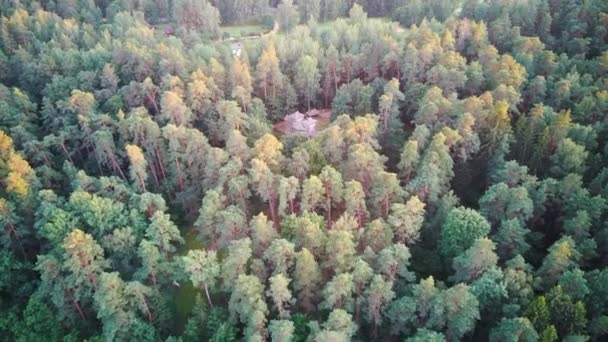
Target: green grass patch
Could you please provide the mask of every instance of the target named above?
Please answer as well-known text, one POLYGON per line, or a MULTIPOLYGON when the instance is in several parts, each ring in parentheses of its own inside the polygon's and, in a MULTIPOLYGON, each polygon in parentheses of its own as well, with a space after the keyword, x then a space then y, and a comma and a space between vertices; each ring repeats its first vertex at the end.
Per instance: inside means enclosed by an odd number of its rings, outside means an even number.
MULTIPOLYGON (((192 311, 195 303, 197 294, 202 292, 198 289, 194 288, 190 281, 182 281, 175 294, 175 304, 178 321, 181 326, 185 325, 188 317, 192 311)), ((180 247, 179 252, 180 255, 186 255, 190 250, 197 249, 203 249, 204 247, 203 243, 197 239, 197 234, 196 230, 192 225, 182 230, 182 235, 186 243, 180 247)))
MULTIPOLYGON (((338 18, 340 19, 330 21, 322 22, 318 22, 318 27, 321 31, 333 29, 337 21, 341 19, 344 20, 348 18, 338 18)), ((370 21, 375 21, 385 23, 389 22, 392 20, 388 17, 372 17, 374 18, 369 18, 370 21)))
POLYGON ((238 38, 246 36, 254 35, 258 35, 267 31, 262 25, 254 24, 249 25, 223 26, 221 27, 222 33, 227 33, 233 38, 238 38))

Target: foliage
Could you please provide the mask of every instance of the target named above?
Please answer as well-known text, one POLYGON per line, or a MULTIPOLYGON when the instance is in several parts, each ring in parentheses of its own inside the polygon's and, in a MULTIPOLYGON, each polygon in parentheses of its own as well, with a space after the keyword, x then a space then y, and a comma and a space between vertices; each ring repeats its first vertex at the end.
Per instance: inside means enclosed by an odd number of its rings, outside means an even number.
POLYGON ((608 335, 608 167, 608 45, 606 1, 392 0, 193 0, 39 1, 0 1, 0 339, 10 341, 415 341, 603 341, 608 335))

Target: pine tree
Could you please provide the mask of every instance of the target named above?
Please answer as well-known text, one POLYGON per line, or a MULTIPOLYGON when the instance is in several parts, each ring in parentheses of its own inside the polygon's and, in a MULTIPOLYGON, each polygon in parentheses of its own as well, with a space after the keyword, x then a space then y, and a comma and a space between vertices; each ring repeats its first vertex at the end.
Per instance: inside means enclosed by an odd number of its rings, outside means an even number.
POLYGON ((530 233, 530 229, 523 228, 521 223, 516 219, 510 219, 512 220, 503 221, 493 238, 497 245, 497 252, 502 260, 508 260, 518 255, 524 255, 530 248, 530 246, 526 240, 526 236, 530 233))
POLYGON ((403 191, 398 179, 397 174, 383 171, 381 171, 374 177, 373 186, 371 190, 370 197, 371 203, 374 203, 376 208, 376 213, 385 218, 389 216, 389 210, 392 202, 395 202, 401 199, 403 191))
POLYGON ((126 145, 126 149, 131 165, 130 171, 130 175, 132 180, 138 187, 141 192, 145 192, 146 188, 145 184, 147 179, 147 164, 146 160, 142 151, 138 146, 134 145, 126 145))
POLYGON ((498 341, 513 340, 527 342, 538 341, 539 337, 531 322, 526 318, 519 317, 515 318, 508 318, 504 319, 495 327, 491 331, 489 338, 491 342, 498 341))
POLYGON ((439 250, 444 257, 451 258, 456 256, 463 252, 471 246, 472 246, 476 239, 487 236, 490 230, 490 225, 477 211, 461 207, 452 209, 448 214, 442 227, 439 243, 439 250))
POLYGON ((271 340, 277 342, 288 342, 293 341, 295 329, 294 323, 289 320, 272 320, 269 325, 269 331, 271 336, 271 340))
POLYGON ((322 276, 320 268, 317 263, 313 254, 305 248, 303 248, 296 256, 296 262, 294 272, 294 281, 293 285, 294 289, 297 293, 298 302, 303 307, 306 312, 311 312, 314 308, 315 303, 318 301, 318 294, 322 280, 322 276))
POLYGON ((392 227, 387 224, 383 219, 379 218, 370 222, 366 225, 362 240, 366 245, 366 247, 370 247, 374 252, 378 252, 392 243, 394 235, 392 227))
POLYGON ((495 226, 507 220, 516 219, 523 224, 527 222, 531 217, 534 209, 533 201, 529 198, 528 191, 525 187, 513 187, 509 188, 505 183, 499 183, 490 187, 483 196, 479 199, 480 212, 495 226))
POLYGON ((319 177, 321 181, 325 196, 325 209, 327 213, 326 220, 331 227, 332 217, 332 207, 336 204, 340 203, 343 198, 344 187, 343 183, 342 176, 339 172, 329 165, 325 165, 321 171, 319 177))
POLYGON ((570 237, 566 236, 555 242, 548 250, 548 253, 544 259, 540 267, 537 272, 540 284, 543 288, 548 288, 555 284, 563 273, 575 267, 580 256, 579 252, 576 249, 574 241, 570 237))
POLYGON ((315 103, 315 98, 319 87, 320 75, 318 69, 318 61, 314 56, 305 55, 298 60, 296 68, 295 85, 299 92, 305 100, 306 105, 309 111, 311 108, 311 104, 315 103))
POLYGON ((405 182, 408 182, 414 174, 415 168, 420 158, 418 150, 418 142, 415 140, 408 140, 405 144, 402 152, 400 158, 399 164, 397 165, 400 171, 400 175, 405 182))
POLYGON ((210 306, 213 307, 213 306, 209 292, 209 287, 213 288, 220 272, 220 267, 215 251, 194 250, 190 250, 187 255, 183 259, 185 271, 189 274, 190 279, 195 287, 199 288, 202 286, 204 289, 210 306))
POLYGON ((419 200, 417 196, 412 196, 405 204, 395 203, 391 206, 391 213, 388 218, 388 222, 392 227, 395 238, 400 242, 406 244, 414 244, 420 237, 420 231, 424 222, 425 208, 425 204, 419 200))
POLYGON ((354 264, 352 272, 354 287, 354 303, 355 321, 358 322, 360 315, 360 309, 363 303, 363 291, 370 281, 374 274, 374 270, 370 267, 368 263, 361 258, 357 258, 354 264))
POLYGON ((79 229, 75 229, 65 237, 62 247, 65 252, 63 259, 63 264, 62 269, 69 273, 66 280, 71 288, 80 296, 86 297, 88 292, 98 288, 99 278, 100 274, 109 266, 103 254, 103 250, 97 243, 90 234, 85 233, 79 229))
POLYGON ((276 227, 279 227, 279 218, 276 212, 277 208, 276 207, 279 194, 279 184, 280 180, 272 172, 265 162, 257 158, 252 160, 252 166, 249 172, 253 183, 257 186, 257 192, 263 200, 267 202, 271 216, 271 218, 276 227))
POLYGON ((282 80, 283 76, 279 66, 279 60, 274 45, 271 44, 264 49, 258 61, 256 68, 256 80, 260 89, 264 100, 268 100, 269 96, 273 101, 277 94, 277 89, 281 87, 282 80))
POLYGON ((264 252, 277 237, 277 233, 274 228, 271 221, 270 223, 264 213, 260 213, 251 219, 249 226, 251 231, 252 247, 254 254, 258 256, 262 256, 264 252))
POLYGON ((232 290, 240 275, 242 275, 246 273, 249 260, 252 254, 251 247, 251 241, 248 237, 244 239, 231 241, 228 247, 228 254, 225 259, 223 259, 221 267, 221 276, 223 280, 223 288, 227 290, 232 290))
POLYGON ((273 276, 269 280, 269 289, 266 294, 272 301, 280 319, 285 319, 289 318, 290 314, 290 308, 295 302, 295 298, 293 298, 290 291, 288 287, 291 280, 284 275, 282 272, 273 276))
POLYGON ((367 318, 372 324, 373 328, 372 335, 375 339, 378 335, 378 327, 382 322, 382 317, 381 313, 384 306, 391 302, 395 295, 391 288, 392 288, 392 281, 386 281, 379 275, 375 275, 365 293, 367 305, 367 318))
POLYGON ((161 98, 161 116, 165 122, 173 124, 176 126, 185 126, 189 125, 192 119, 192 114, 191 110, 187 107, 183 100, 182 96, 178 93, 173 91, 165 91, 161 98))
POLYGON ((297 6, 294 5, 292 0, 283 0, 277 8, 277 19, 279 23, 279 26, 283 31, 288 32, 292 30, 299 22, 299 15, 298 11, 297 6))
POLYGON ((408 270, 411 255, 409 249, 401 243, 397 243, 385 248, 379 252, 376 262, 376 270, 385 276, 387 280, 391 282, 403 279, 407 281, 411 281, 415 279, 414 274, 408 270))
POLYGON ((219 233, 217 230, 216 226, 219 222, 219 212, 224 209, 225 197, 215 190, 210 190, 205 195, 202 201, 199 211, 199 215, 197 219, 194 223, 194 227, 196 228, 198 237, 203 241, 210 240, 210 244, 212 247, 216 246, 219 233))
POLYGON ((345 202, 346 212, 355 217, 356 217, 360 227, 363 225, 368 215, 368 213, 365 202, 365 195, 362 184, 355 180, 345 182, 344 196, 345 202))
POLYGON ((264 299, 264 288, 257 277, 252 275, 240 274, 234 283, 234 287, 231 293, 229 304, 229 308, 232 320, 234 323, 237 319, 247 326, 244 331, 246 339, 251 340, 263 340, 266 334, 265 326, 267 321, 266 317, 268 313, 268 309, 264 299))
POLYGON ((177 250, 174 244, 183 244, 184 240, 181 236, 179 230, 171 220, 168 214, 158 211, 151 217, 151 222, 147 229, 146 228, 145 236, 156 244, 162 254, 166 256, 173 254, 177 250))
POLYGON ((380 124, 380 133, 383 137, 382 141, 388 155, 396 155, 405 137, 405 134, 402 121, 400 117, 400 102, 404 100, 405 96, 399 89, 400 85, 398 80, 394 78, 384 86, 384 94, 379 98, 380 124))
POLYGON ((251 100, 251 96, 253 89, 249 66, 243 58, 236 58, 233 62, 230 74, 231 96, 237 100, 241 106, 243 112, 247 112, 249 104, 251 100))
POLYGON ((264 260, 266 260, 271 267, 274 275, 281 274, 288 274, 292 267, 294 263, 295 257, 295 245, 287 240, 283 239, 274 239, 264 253, 264 260))
POLYGON ((95 294, 95 302, 97 306, 98 316, 103 323, 103 335, 105 339, 109 340, 126 338, 131 330, 131 326, 134 322, 135 318, 132 312, 127 309, 128 302, 125 293, 125 283, 115 271, 111 273, 102 273, 100 277, 99 287, 95 294))
POLYGON ((446 335, 449 340, 462 338, 465 334, 473 329, 476 321, 480 318, 478 305, 478 301, 470 291, 468 286, 461 284, 455 286, 446 290, 444 295, 445 297, 446 335))
POLYGON ((479 278, 484 272, 497 265, 498 257, 494 252, 495 246, 491 239, 484 238, 478 238, 472 246, 459 256, 453 259, 453 267, 456 273, 453 277, 453 282, 469 282, 479 278))
POLYGON ((356 254, 355 245, 352 233, 344 230, 330 230, 325 243, 325 250, 326 256, 325 261, 323 264, 323 268, 334 272, 337 274, 348 271, 352 267, 352 263, 356 254))
POLYGON ((352 297, 354 288, 353 285, 353 277, 351 273, 341 273, 334 276, 325 286, 322 292, 323 301, 321 302, 320 307, 326 309, 343 309, 352 313, 353 307, 353 299, 352 297))
POLYGON ((321 202, 323 198, 323 185, 318 176, 312 175, 307 179, 303 182, 302 193, 302 198, 300 206, 301 211, 304 212, 308 211, 312 212, 318 207, 321 202))

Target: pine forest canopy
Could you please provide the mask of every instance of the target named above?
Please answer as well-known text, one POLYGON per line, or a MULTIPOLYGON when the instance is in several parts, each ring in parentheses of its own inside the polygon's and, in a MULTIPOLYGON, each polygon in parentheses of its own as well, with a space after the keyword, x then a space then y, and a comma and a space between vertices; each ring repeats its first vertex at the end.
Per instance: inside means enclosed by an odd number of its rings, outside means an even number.
POLYGON ((608 341, 608 1, 602 0, 82 0, 1 0, 0 4, 0 341, 217 341, 325 342, 330 341, 608 341))

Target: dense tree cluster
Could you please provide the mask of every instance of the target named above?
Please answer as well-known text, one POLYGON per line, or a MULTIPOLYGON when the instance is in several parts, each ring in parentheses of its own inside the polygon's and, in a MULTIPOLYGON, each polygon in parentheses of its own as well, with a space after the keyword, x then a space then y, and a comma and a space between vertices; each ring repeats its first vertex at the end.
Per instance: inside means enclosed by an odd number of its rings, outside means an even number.
POLYGON ((544 0, 388 1, 319 0, 247 1, 143 0, 61 1, 3 1, 0 5, 0 339, 26 341, 393 341, 559 341, 600 341, 608 338, 608 5, 605 1, 544 0), (316 108, 331 108, 329 123, 319 121, 313 135, 280 134, 272 127, 295 109, 304 112, 316 108), (220 23, 249 23, 265 19, 278 22, 280 31, 242 42, 242 51, 221 40, 220 23))

